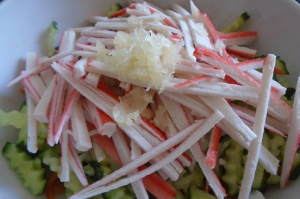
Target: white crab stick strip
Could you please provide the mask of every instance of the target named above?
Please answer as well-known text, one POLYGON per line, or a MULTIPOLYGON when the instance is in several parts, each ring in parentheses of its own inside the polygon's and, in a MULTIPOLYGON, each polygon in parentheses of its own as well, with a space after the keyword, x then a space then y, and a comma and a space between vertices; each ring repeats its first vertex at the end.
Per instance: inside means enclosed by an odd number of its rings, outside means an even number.
MULTIPOLYGON (((131 161, 130 156, 130 149, 125 139, 124 133, 118 128, 116 132, 112 137, 118 153, 123 164, 124 165, 128 164, 131 161)), ((141 199, 145 199, 149 198, 149 197, 146 190, 142 180, 141 179, 131 183, 132 186, 134 191, 137 198, 141 199)), ((127 174, 127 176, 131 176, 138 172, 138 170, 136 169, 127 174)))
POLYGON ((6 86, 9 87, 19 82, 23 79, 29 77, 29 76, 37 74, 50 68, 49 67, 48 65, 44 66, 45 65, 38 64, 35 68, 28 70, 24 71, 23 73, 13 80, 6 86))
MULTIPOLYGON (((101 94, 94 89, 86 86, 82 83, 84 82, 77 81, 72 77, 71 72, 62 65, 60 65, 54 62, 52 65, 53 68, 62 75, 63 75, 66 80, 83 95, 96 105, 99 108, 104 111, 107 115, 112 116, 111 107, 109 100, 107 101, 106 102, 102 95, 100 98, 101 94)), ((153 147, 145 138, 141 136, 139 132, 137 130, 130 126, 124 125, 122 125, 122 129, 129 137, 137 142, 143 150, 148 151, 152 149, 153 147)), ((165 166, 163 169, 169 176, 171 179, 176 180, 179 176, 179 175, 176 170, 172 169, 174 168, 170 166, 165 166)), ((154 158, 157 162, 162 157, 158 156, 154 158)))
POLYGON ((96 51, 97 53, 97 49, 96 46, 86 44, 80 43, 76 43, 75 45, 76 47, 85 51, 90 51, 95 53, 96 51))
MULTIPOLYGON (((210 117, 193 133, 184 141, 173 151, 166 157, 163 160, 152 165, 146 169, 143 170, 138 173, 105 186, 100 187, 88 192, 81 195, 79 195, 79 197, 84 198, 90 197, 96 195, 94 194, 99 194, 128 184, 132 182, 140 179, 160 169, 177 158, 178 156, 188 149, 210 130, 210 129, 224 117, 220 112, 216 112, 210 117)), ((156 149, 161 149, 162 152, 163 147, 167 144, 169 140, 173 140, 171 138, 167 140, 167 141, 160 145, 155 148, 156 149)), ((143 154, 138 160, 142 159, 143 156, 147 156, 150 152, 143 154)), ((76 198, 76 196, 71 196, 71 199, 72 199, 76 198)), ((180 133, 176 134, 180 136, 180 133)), ((172 137, 175 138, 176 136, 172 137)), ((133 160, 131 163, 134 162, 133 160)))
MULTIPOLYGON (((286 88, 276 81, 274 80, 273 79, 271 83, 272 87, 272 92, 279 97, 280 97, 286 93, 286 88)), ((261 73, 256 70, 248 70, 246 73, 251 77, 257 81, 257 82, 261 83, 262 79, 262 73, 261 73)))
POLYGON ((47 138, 47 143, 51 146, 53 146, 55 142, 54 141, 54 135, 57 127, 59 123, 60 117, 61 115, 64 102, 66 89, 67 89, 67 85, 63 77, 58 74, 56 74, 55 79, 55 84, 52 96, 49 113, 48 133, 47 138))
POLYGON ((87 64, 88 60, 87 58, 82 58, 75 63, 73 69, 74 67, 73 74, 75 78, 79 78, 83 77, 86 73, 85 69, 87 64))
MULTIPOLYGON (((62 36, 60 41, 59 48, 59 52, 57 53, 67 52, 73 50, 74 50, 75 46, 76 37, 76 33, 73 31, 65 31, 62 36)), ((70 62, 68 61, 72 61, 74 58, 74 56, 73 55, 69 55, 60 59, 59 62, 64 64, 70 62)))
POLYGON ((239 199, 244 199, 249 198, 249 196, 254 178, 254 176, 256 169, 259 157, 262 141, 264 131, 265 121, 267 113, 268 105, 270 97, 271 86, 271 82, 276 61, 276 55, 267 55, 263 72, 263 79, 260 90, 259 95, 259 102, 256 113, 254 122, 253 129, 257 136, 250 144, 250 148, 248 150, 247 160, 246 163, 245 170, 241 186, 239 195, 239 199))
POLYGON ((123 31, 127 31, 129 26, 129 23, 127 22, 97 22, 95 26, 97 29, 106 30, 123 31))
POLYGON ((60 178, 61 182, 68 182, 69 180, 69 175, 70 177, 69 171, 70 173, 69 165, 68 156, 69 158, 68 140, 68 135, 73 133, 68 129, 67 130, 63 132, 62 136, 60 137, 61 151, 61 169, 60 178))
POLYGON ((54 77, 55 74, 52 68, 50 68, 40 73, 40 75, 46 87, 47 87, 49 86, 51 82, 54 77))
POLYGON ((188 24, 191 31, 191 33, 195 47, 197 47, 201 46, 206 48, 212 50, 214 49, 212 45, 208 36, 208 34, 204 27, 204 25, 199 23, 197 25, 195 22, 192 18, 191 14, 186 10, 182 7, 175 3, 174 2, 171 6, 172 9, 180 14, 184 17, 188 24))
POLYGON ((92 103, 88 100, 85 100, 83 104, 84 107, 87 111, 89 115, 92 119, 97 129, 100 134, 110 137, 115 133, 116 129, 116 124, 108 117, 110 116, 106 116, 106 114, 100 110, 92 103))
MULTIPOLYGON (((170 26, 165 25, 158 23, 147 23, 145 26, 146 29, 161 33, 162 33, 162 34, 166 32, 173 33, 174 33, 179 36, 181 37, 183 36, 183 32, 182 34, 181 30, 174 28, 170 26)), ((168 37, 171 35, 166 35, 164 34, 167 38, 168 37)))
MULTIPOLYGON (((278 130, 286 135, 288 133, 289 127, 289 121, 288 123, 284 123, 269 116, 267 116, 266 120, 266 124, 278 130)), ((251 116, 253 119, 255 116, 255 111, 252 110, 248 108, 241 106, 233 104, 230 104, 233 109, 239 111, 241 113, 251 116)))
MULTIPOLYGON (((254 121, 254 117, 243 112, 235 109, 233 109, 236 114, 240 116, 238 117, 240 117, 250 122, 251 123, 255 122, 254 121)), ((267 121, 265 124, 265 128, 283 137, 285 137, 285 135, 281 132, 273 127, 267 124, 267 121)))
POLYGON ((71 115, 71 121, 73 133, 73 136, 76 142, 76 148, 81 151, 86 151, 93 147, 92 146, 91 140, 86 124, 83 112, 82 106, 80 101, 79 101, 75 104, 74 109, 71 115))
POLYGON ((59 143, 58 142, 65 127, 67 123, 70 118, 73 111, 76 105, 79 100, 81 95, 80 94, 76 89, 72 89, 72 90, 68 98, 63 111, 57 127, 55 130, 54 135, 53 134, 55 143, 59 143))
POLYGON ((225 73, 224 71, 219 69, 209 68, 198 66, 193 66, 195 65, 188 66, 180 64, 176 64, 176 73, 192 74, 195 75, 207 75, 213 77, 224 79, 225 75, 225 73))
MULTIPOLYGON (((227 75, 228 75, 238 82, 243 85, 247 85, 252 86, 258 88, 260 88, 260 84, 253 79, 249 75, 242 71, 234 65, 230 64, 230 63, 219 56, 210 51, 206 49, 201 48, 197 48, 195 52, 197 58, 208 63, 224 70, 227 75)), ((275 110, 282 115, 282 119, 286 121, 289 121, 291 114, 291 109, 288 105, 275 95, 271 93, 271 98, 269 106, 273 108, 275 110)))
POLYGON ((216 175, 211 168, 208 167, 205 162, 205 156, 199 144, 200 143, 195 143, 190 149, 194 157, 198 163, 204 174, 206 178, 209 183, 210 188, 211 187, 215 194, 218 199, 223 199, 227 195, 226 192, 217 176, 216 175))
MULTIPOLYGON (((117 32, 108 30, 82 30, 81 33, 82 36, 94 37, 105 38, 114 38, 117 34, 117 32)), ((127 19, 126 20, 127 22, 127 19)))
MULTIPOLYGON (((106 158, 106 156, 104 151, 93 139, 92 142, 92 146, 93 146, 92 148, 96 157, 97 161, 100 162, 106 158)), ((98 130, 94 130, 96 135, 97 133, 98 135, 98 130)), ((91 136, 91 131, 90 134, 91 136)))
MULTIPOLYGON (((37 142, 38 131, 37 128, 37 121, 33 116, 33 114, 35 107, 36 106, 31 94, 28 89, 28 88, 25 87, 25 91, 27 107, 27 147, 28 151, 32 153, 36 153, 38 149, 37 142)), ((26 70, 28 70, 33 68, 36 66, 37 58, 37 54, 35 53, 27 53, 26 66, 26 70)), ((37 75, 29 77, 31 79, 35 77, 37 75)))
MULTIPOLYGON (((24 87, 28 93, 36 103, 38 103, 46 89, 46 87, 43 81, 39 75, 35 74, 36 75, 32 75, 24 79, 22 79, 22 84, 23 82, 24 87)), ((35 68, 37 63, 38 58, 36 53, 27 53, 26 66, 26 70, 30 70, 35 68)), ((24 73, 23 71, 21 74, 24 73)))
MULTIPOLYGON (((209 108, 197 100, 192 98, 189 96, 182 95, 178 95, 173 93, 164 92, 163 95, 165 95, 171 99, 176 101, 181 104, 191 109, 201 116, 202 117, 208 117, 212 112, 209 108)), ((260 162, 266 170, 270 173, 275 175, 277 172, 279 161, 272 153, 262 146, 262 148, 260 156, 260 162)), ((229 125, 224 122, 226 120, 222 120, 218 125, 228 134, 242 146, 247 149, 248 149, 250 144, 244 140, 244 139, 237 130, 233 127, 229 125)))
POLYGON ((299 124, 300 118, 300 78, 298 77, 297 85, 296 90, 293 107, 293 111, 291 121, 290 128, 288 134, 284 156, 283 165, 281 176, 280 183, 281 188, 285 187, 287 183, 288 179, 290 175, 292 166, 295 159, 295 156, 297 152, 299 146, 300 138, 300 122, 299 124))
POLYGON ((84 80, 86 83, 95 88, 97 88, 97 86, 101 78, 101 75, 99 74, 91 73, 87 73, 87 74, 84 80))
POLYGON ((90 37, 92 38, 88 38, 88 42, 94 45, 98 44, 96 43, 99 42, 101 43, 108 48, 114 48, 114 40, 111 38, 98 38, 90 37))
MULTIPOLYGON (((155 137, 148 132, 144 129, 141 127, 137 125, 134 125, 134 128, 149 142, 152 146, 152 148, 162 143, 161 141, 160 141, 155 137)), ((177 160, 173 160, 170 165, 176 170, 179 174, 183 172, 184 169, 180 163, 177 160)), ((164 157, 168 155, 168 154, 169 153, 165 152, 161 154, 163 158, 164 157)), ((154 163, 156 160, 155 158, 154 163)), ((149 151, 148 149, 147 151, 149 151)))
POLYGON ((39 122, 44 123, 48 123, 49 111, 51 101, 51 97, 53 93, 55 85, 55 77, 54 77, 51 82, 49 86, 48 86, 41 99, 37 105, 34 111, 33 115, 39 122))
POLYGON ((88 182, 85 174, 80 160, 78 154, 77 154, 75 149, 73 145, 72 144, 70 136, 72 135, 69 135, 69 139, 68 144, 69 162, 72 169, 76 175, 78 179, 80 182, 84 187, 88 185, 88 182))
POLYGON ((44 58, 39 60, 39 64, 48 63, 54 62, 69 56, 70 55, 74 55, 78 56, 91 58, 95 58, 97 57, 96 53, 92 52, 85 51, 79 50, 70 50, 72 51, 62 52, 53 56, 49 58, 44 58))
POLYGON ((245 125, 239 117, 233 110, 226 101, 225 99, 212 97, 205 97, 203 96, 199 98, 202 100, 203 100, 205 104, 211 108, 212 110, 216 110, 216 109, 222 112, 225 116, 224 120, 225 120, 231 125, 235 127, 241 134, 244 138, 245 140, 250 142, 252 140, 256 137, 255 133, 247 126, 245 125))
POLYGON ((187 127, 188 125, 189 127, 189 122, 187 118, 186 117, 184 110, 182 108, 181 104, 163 95, 159 95, 160 98, 167 109, 175 125, 179 131, 181 131, 187 127))
POLYGON ((35 104, 28 91, 25 89, 26 98, 27 108, 27 146, 27 150, 32 153, 36 153, 38 149, 37 142, 37 136, 38 132, 37 127, 37 120, 33 117, 33 113, 35 108, 35 104))
POLYGON ((142 155, 138 158, 133 160, 129 163, 118 170, 96 182, 93 184, 85 188, 74 195, 74 198, 79 197, 83 194, 96 188, 104 185, 114 181, 131 171, 140 166, 146 163, 155 157, 159 154, 175 146, 179 143, 183 141, 185 139, 193 132, 203 124, 203 120, 201 121, 194 123, 196 124, 191 125, 187 128, 181 132, 172 137, 161 144, 153 148, 153 150, 147 152, 142 155))
POLYGON ((167 11, 168 14, 176 19, 184 35, 185 47, 190 60, 196 61, 196 59, 194 55, 193 54, 195 49, 194 47, 192 38, 190 29, 189 29, 188 25, 184 19, 181 17, 183 16, 175 12, 168 10, 170 11, 167 11))
MULTIPOLYGON (((250 86, 242 86, 224 83, 218 82, 204 82, 195 87, 187 87, 179 89, 174 88, 175 84, 174 83, 170 83, 166 86, 165 91, 180 93, 195 94, 200 95, 204 95, 220 97, 231 99, 249 100, 251 99, 257 101, 258 89, 250 86)), ((101 62, 93 60, 88 65, 86 69, 87 71, 105 75, 113 78, 118 79, 118 74, 108 69, 105 64, 101 62)), ((147 83, 139 80, 135 79, 126 78, 126 82, 143 87, 148 87, 147 83)))

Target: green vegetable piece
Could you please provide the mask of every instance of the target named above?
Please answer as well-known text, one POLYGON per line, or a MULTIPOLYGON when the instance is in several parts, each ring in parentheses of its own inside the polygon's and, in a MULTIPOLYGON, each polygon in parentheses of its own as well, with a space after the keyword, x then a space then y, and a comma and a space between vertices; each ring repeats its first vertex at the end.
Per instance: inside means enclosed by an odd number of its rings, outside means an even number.
POLYGON ((61 170, 60 161, 60 155, 55 148, 50 148, 40 154, 41 158, 42 156, 42 161, 45 165, 49 166, 50 170, 54 172, 58 173, 58 177, 61 170))
POLYGON ((186 199, 186 198, 182 192, 177 190, 177 195, 176 193, 175 199, 186 199))
POLYGON ((111 169, 103 165, 102 165, 96 161, 93 161, 88 164, 93 169, 94 173, 95 174, 90 175, 87 173, 92 179, 92 180, 96 181, 111 173, 112 171, 111 169))
POLYGON ((252 189, 256 189, 259 190, 263 189, 266 185, 265 180, 265 175, 263 166, 259 163, 258 162, 257 166, 254 179, 252 185, 252 189))
POLYGON ((173 182, 172 183, 173 187, 178 190, 184 189, 185 190, 189 188, 189 187, 193 187, 202 188, 204 187, 204 175, 198 164, 196 164, 193 172, 189 172, 179 177, 177 181, 173 182))
POLYGON ((272 173, 266 181, 266 184, 271 185, 275 185, 279 184, 280 180, 280 176, 278 175, 274 175, 272 173))
POLYGON ((291 180, 295 180, 299 177, 300 173, 300 154, 298 153, 296 153, 294 164, 293 164, 291 172, 289 179, 291 180))
MULTIPOLYGON (((37 126, 38 128, 38 137, 37 142, 39 151, 43 151, 51 147, 47 144, 47 139, 46 141, 47 135, 47 131, 48 127, 47 124, 38 122, 37 126)), ((20 129, 18 136, 17 145, 20 148, 25 151, 27 150, 27 127, 20 129)))
POLYGON ((10 125, 14 127, 19 129, 27 127, 27 115, 18 111, 14 110, 10 112, 5 112, 2 110, 0 110, 0 126, 8 126, 10 125))
POLYGON ((70 198, 68 197, 79 191, 84 188, 83 187, 83 186, 78 179, 75 173, 73 172, 71 172, 70 175, 69 182, 65 182, 64 185, 66 189, 66 198, 70 198))
POLYGON ((120 10, 124 8, 119 4, 117 3, 118 4, 114 4, 110 7, 112 8, 107 12, 107 17, 111 18, 111 15, 120 10))
POLYGON ((9 163, 10 167, 16 171, 17 175, 22 181, 23 185, 30 191, 32 195, 36 196, 42 194, 44 190, 44 188, 47 182, 45 178, 44 177, 46 171, 45 169, 41 167, 41 161, 39 158, 35 158, 35 159, 31 157, 25 152, 20 149, 14 144, 7 142, 4 147, 2 151, 2 153, 3 157, 7 159, 9 163))
POLYGON ((216 199, 216 197, 202 190, 192 187, 190 187, 189 190, 189 197, 187 198, 192 199, 216 199))
POLYGON ((110 191, 103 194, 103 197, 106 199, 131 199, 135 198, 126 193, 126 189, 125 187, 121 187, 110 191))
POLYGON ((243 25, 250 17, 247 12, 245 12, 242 14, 234 21, 228 26, 221 31, 222 32, 226 33, 230 32, 234 32, 235 31, 243 25))
POLYGON ((55 42, 56 38, 55 40, 55 35, 58 33, 57 22, 53 21, 52 22, 49 27, 48 30, 49 31, 47 39, 46 48, 48 52, 47 53, 48 56, 51 56, 55 54, 56 52, 56 50, 54 46, 53 46, 55 42))
POLYGON ((290 74, 286 66, 286 63, 278 57, 276 57, 276 63, 275 68, 279 70, 281 70, 279 71, 283 73, 279 75, 288 75, 290 74))
POLYGON ((283 160, 284 151, 285 145, 285 139, 282 137, 278 135, 271 133, 269 133, 270 139, 270 144, 269 148, 270 152, 280 160, 281 163, 283 160))
POLYGON ((243 164, 244 160, 243 160, 245 156, 243 152, 244 152, 244 148, 240 146, 237 142, 230 138, 229 141, 229 145, 228 147, 221 158, 225 160, 225 164, 223 165, 225 172, 223 176, 221 176, 221 179, 225 184, 227 188, 227 191, 230 196, 234 196, 238 194, 239 190, 240 184, 239 184, 243 176, 243 164))

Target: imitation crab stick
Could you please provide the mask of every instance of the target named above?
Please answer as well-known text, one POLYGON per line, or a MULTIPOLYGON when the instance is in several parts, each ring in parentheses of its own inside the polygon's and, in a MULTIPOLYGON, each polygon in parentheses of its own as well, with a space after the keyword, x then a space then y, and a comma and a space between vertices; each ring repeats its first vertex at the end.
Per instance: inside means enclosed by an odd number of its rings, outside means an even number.
POLYGON ((291 172, 292 165, 295 160, 295 156, 297 152, 299 146, 300 140, 300 135, 299 137, 300 129, 299 121, 300 119, 300 78, 298 78, 295 97, 293 107, 293 112, 290 127, 288 134, 284 156, 282 172, 280 181, 280 185, 281 187, 285 187, 286 185, 291 172))
POLYGON ((208 167, 213 168, 215 167, 217 160, 219 146, 219 142, 222 134, 222 129, 216 126, 215 126, 212 131, 210 139, 209 146, 206 157, 205 158, 205 162, 208 167))
MULTIPOLYGON (((122 162, 125 166, 127 164, 131 161, 130 158, 130 149, 126 140, 123 132, 119 129, 118 128, 116 132, 112 137, 112 138, 114 142, 120 158, 122 162)), ((144 185, 142 180, 138 180, 136 181, 131 183, 132 186, 135 194, 137 198, 146 199, 148 199, 148 196, 144 185)), ((127 176, 131 176, 139 171, 137 169, 128 173, 127 176)))
POLYGON ((54 136, 55 143, 59 143, 58 142, 65 126, 67 122, 70 118, 73 110, 81 95, 80 94, 76 89, 73 89, 68 100, 67 101, 63 111, 58 125, 55 131, 54 132, 53 136, 54 136))
MULTIPOLYGON (((148 190, 159 199, 172 198, 176 195, 176 191, 172 188, 170 184, 169 184, 164 180, 156 174, 152 174, 143 178, 143 182, 147 190, 148 190)), ((95 135, 91 138, 115 161, 120 165, 122 165, 122 163, 117 151, 114 145, 113 141, 106 136, 102 136, 98 134, 95 135)), ((93 125, 89 124, 89 130, 93 129, 93 125)), ((144 169, 147 167, 143 166, 142 166, 138 168, 140 169, 144 169)))
POLYGON ((243 178, 239 195, 240 199, 248 198, 250 193, 259 157, 264 130, 264 126, 267 113, 268 105, 270 97, 271 83, 273 72, 275 65, 276 57, 273 55, 269 55, 266 57, 265 66, 263 72, 263 79, 259 95, 260 104, 258 105, 253 127, 253 131, 256 133, 257 137, 250 143, 250 147, 248 152, 244 175, 243 178))
MULTIPOLYGON (((142 178, 160 169, 167 164, 171 162, 175 159, 182 153, 192 146, 195 143, 212 128, 215 124, 221 120, 223 116, 220 112, 217 112, 210 117, 193 133, 165 158, 161 161, 152 165, 146 169, 143 170, 138 173, 131 176, 112 183, 108 185, 99 187, 94 190, 86 191, 85 193, 74 195, 70 199, 74 199, 79 197, 84 198, 90 197, 95 195, 101 193, 126 185, 131 182, 142 178)), ((165 147, 169 147, 168 144, 174 142, 174 139, 179 138, 182 133, 178 133, 179 136, 175 136, 169 139, 165 142, 155 148, 156 149, 161 151, 161 152, 165 150, 165 147)), ((141 156, 139 160, 154 152, 154 149, 150 152, 146 153, 141 156)), ((123 167, 134 164, 135 160, 123 167)), ((107 176, 107 178, 117 172, 118 170, 111 174, 107 176)), ((104 177, 102 180, 103 181, 104 177)))
POLYGON ((172 147, 176 145, 182 140, 184 140, 187 136, 198 128, 200 127, 203 122, 202 120, 202 122, 191 125, 187 128, 164 142, 162 144, 155 147, 150 151, 146 153, 145 153, 139 158, 132 161, 118 170, 112 173, 111 176, 107 176, 103 178, 99 181, 78 192, 78 193, 74 195, 75 197, 81 195, 98 187, 102 186, 115 180, 131 171, 136 168, 144 164, 155 157, 156 157, 157 154, 167 150, 172 147))
POLYGON ((69 142, 68 135, 72 133, 68 128, 67 130, 63 132, 61 138, 60 136, 61 152, 61 160, 60 158, 61 166, 61 172, 59 177, 60 177, 61 182, 68 182, 70 177, 69 174, 70 169, 69 166, 69 162, 68 158, 69 154, 69 150, 68 148, 69 142))

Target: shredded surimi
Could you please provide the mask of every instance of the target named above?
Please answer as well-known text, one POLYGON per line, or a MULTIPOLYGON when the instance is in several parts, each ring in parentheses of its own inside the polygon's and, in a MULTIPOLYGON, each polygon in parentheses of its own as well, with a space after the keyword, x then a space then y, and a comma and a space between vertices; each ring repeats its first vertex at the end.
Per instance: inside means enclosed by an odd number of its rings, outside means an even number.
POLYGON ((280 182, 280 187, 285 187, 289 178, 293 163, 295 160, 295 156, 299 147, 300 138, 299 133, 300 135, 300 127, 299 123, 300 117, 300 78, 298 78, 296 90, 293 107, 293 111, 291 121, 290 128, 288 134, 284 156, 282 171, 280 182))
POLYGON ((271 81, 275 65, 276 59, 276 55, 267 55, 264 66, 262 82, 259 95, 260 104, 258 105, 253 127, 253 131, 256 133, 257 137, 250 143, 250 147, 248 152, 245 170, 240 190, 239 197, 241 199, 248 198, 250 193, 259 157, 264 130, 265 121, 267 113, 268 105, 270 97, 271 81))

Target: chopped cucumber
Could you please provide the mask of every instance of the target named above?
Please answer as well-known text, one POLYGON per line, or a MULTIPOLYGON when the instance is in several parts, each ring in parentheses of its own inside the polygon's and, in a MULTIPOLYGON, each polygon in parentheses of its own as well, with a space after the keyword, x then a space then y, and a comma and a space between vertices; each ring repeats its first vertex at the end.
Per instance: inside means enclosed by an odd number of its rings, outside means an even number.
POLYGON ((240 182, 243 176, 243 172, 244 152, 244 148, 240 146, 237 142, 227 136, 225 136, 227 137, 221 140, 224 141, 229 140, 229 145, 228 147, 221 158, 225 160, 225 164, 223 165, 225 172, 223 176, 221 176, 221 179, 226 186, 227 192, 230 196, 234 196, 238 194, 240 186, 240 182))
POLYGON ((135 198, 126 193, 126 191, 127 191, 125 187, 121 187, 110 191, 103 194, 103 198, 108 199, 132 199, 135 198))
POLYGON ((216 197, 202 190, 192 187, 190 187, 189 190, 189 197, 187 198, 192 199, 216 199, 216 197))
POLYGON ((282 72, 281 76, 282 75, 288 75, 290 74, 286 66, 286 63, 278 57, 276 59, 276 63, 275 68, 282 72))
POLYGON ((49 33, 48 34, 46 47, 48 52, 47 53, 47 54, 49 57, 54 55, 56 52, 56 50, 54 46, 52 45, 54 44, 56 39, 55 40, 55 35, 58 33, 57 22, 53 21, 52 22, 49 27, 48 29, 49 33))
POLYGON ((41 167, 41 159, 37 158, 35 158, 35 159, 31 157, 25 152, 20 149, 14 144, 7 142, 4 147, 2 151, 2 155, 8 160, 10 167, 16 171, 18 177, 22 180, 24 187, 26 187, 34 196, 39 195, 43 193, 45 186, 47 182, 45 178, 44 177, 46 171, 45 169, 41 167))
POLYGON ((0 111, 0 126, 10 126, 8 125, 14 126, 14 127, 19 129, 27 127, 27 116, 25 112, 25 114, 15 110, 10 112, 5 112, 1 110, 0 111))
POLYGON ((69 182, 65 182, 64 185, 66 189, 66 193, 65 193, 67 198, 68 198, 75 193, 83 189, 83 186, 78 179, 74 172, 72 172, 71 171, 70 176, 69 182))
POLYGON ((112 8, 107 12, 107 17, 109 17, 110 18, 112 14, 113 14, 119 10, 123 9, 123 8, 120 4, 116 3, 118 4, 114 4, 110 7, 112 8))
POLYGON ((234 32, 235 31, 243 25, 250 17, 247 12, 244 12, 244 13, 240 15, 237 19, 228 26, 221 31, 222 32, 226 33, 230 32, 234 32))

